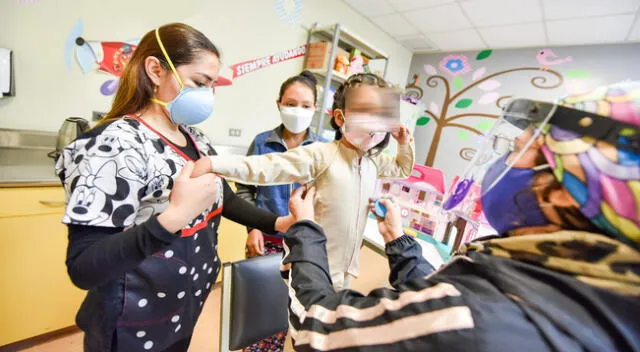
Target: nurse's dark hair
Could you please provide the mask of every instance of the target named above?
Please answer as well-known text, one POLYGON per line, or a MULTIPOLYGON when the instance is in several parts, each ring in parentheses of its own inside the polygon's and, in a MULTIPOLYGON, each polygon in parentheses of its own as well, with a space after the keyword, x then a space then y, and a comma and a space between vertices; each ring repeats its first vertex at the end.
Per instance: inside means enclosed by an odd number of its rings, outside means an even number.
MULTIPOLYGON (((332 107, 332 112, 331 125, 335 131, 335 139, 339 140, 343 137, 339 127, 335 121, 335 111, 339 109, 344 115, 344 111, 349 91, 353 88, 364 85, 375 86, 382 88, 389 88, 391 87, 389 83, 381 77, 372 73, 359 73, 351 76, 343 83, 339 86, 334 95, 334 99, 332 107)), ((388 132, 383 141, 368 151, 368 155, 376 155, 383 151, 388 145, 390 139, 390 135, 388 132)))
POLYGON ((282 83, 280 89, 279 93, 278 102, 281 101, 286 91, 289 87, 295 83, 300 83, 308 87, 312 91, 314 98, 314 106, 317 101, 317 80, 313 74, 309 71, 305 70, 298 75, 290 77, 282 83))
MULTIPOLYGON (((167 71, 171 69, 158 43, 154 29, 145 34, 138 44, 124 70, 119 82, 119 86, 114 98, 111 109, 98 123, 103 124, 121 118, 126 115, 135 113, 147 107, 154 94, 154 84, 145 72, 145 61, 147 57, 152 56, 158 59, 162 67, 167 71)), ((216 46, 202 33, 191 26, 181 23, 171 23, 159 27, 159 36, 171 60, 176 67, 193 62, 197 54, 203 52, 210 52, 220 59, 220 53, 216 46)))

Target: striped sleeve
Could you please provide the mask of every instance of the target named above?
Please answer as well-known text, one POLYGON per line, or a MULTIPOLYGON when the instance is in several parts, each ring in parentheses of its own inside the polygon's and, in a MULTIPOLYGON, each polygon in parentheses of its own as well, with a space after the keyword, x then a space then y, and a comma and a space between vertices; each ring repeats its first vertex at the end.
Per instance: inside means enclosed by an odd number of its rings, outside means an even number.
POLYGON ((470 308, 466 306, 460 291, 450 283, 431 281, 423 277, 397 284, 395 289, 377 289, 367 296, 351 290, 334 291, 329 274, 325 244, 326 240, 322 228, 311 222, 302 222, 293 226, 285 236, 285 256, 280 270, 289 288, 289 327, 297 351, 357 350, 362 351, 424 351, 441 346, 442 339, 438 337, 439 333, 464 332, 475 327, 470 308))

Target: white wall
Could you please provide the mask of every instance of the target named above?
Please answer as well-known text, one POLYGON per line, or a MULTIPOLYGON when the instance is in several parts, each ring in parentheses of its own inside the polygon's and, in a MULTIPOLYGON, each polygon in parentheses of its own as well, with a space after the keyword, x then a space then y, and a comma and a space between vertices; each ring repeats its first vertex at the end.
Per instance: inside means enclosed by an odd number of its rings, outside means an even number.
MULTIPOLYGON (((184 0, 180 1, 156 0, 113 0, 108 2, 96 0, 42 0, 31 3, 22 3, 16 0, 0 0, 0 46, 14 50, 16 86, 16 97, 0 99, 0 127, 56 131, 65 117, 76 116, 90 118, 92 111, 108 111, 112 98, 99 94, 100 85, 110 77, 98 72, 83 74, 74 59, 72 71, 67 70, 64 61, 64 45, 69 32, 78 19, 83 19, 85 28, 83 36, 86 40, 125 41, 138 38, 151 29, 169 22, 184 22, 202 31, 221 49, 224 67, 234 63, 276 53, 306 43, 307 34, 304 28, 282 21, 274 11, 275 0, 184 0)), ((285 79, 300 72, 304 60, 300 58, 260 70, 237 79, 232 86, 218 89, 216 110, 212 118, 199 126, 218 144, 248 145, 257 132, 272 128, 280 122, 275 103, 280 83, 285 79), (228 137, 228 128, 242 128, 242 137, 228 137)), ((303 0, 302 25, 308 28, 312 23, 331 24, 339 22, 391 56, 388 78, 394 83, 404 85, 411 59, 411 53, 363 17, 339 0, 303 0)))

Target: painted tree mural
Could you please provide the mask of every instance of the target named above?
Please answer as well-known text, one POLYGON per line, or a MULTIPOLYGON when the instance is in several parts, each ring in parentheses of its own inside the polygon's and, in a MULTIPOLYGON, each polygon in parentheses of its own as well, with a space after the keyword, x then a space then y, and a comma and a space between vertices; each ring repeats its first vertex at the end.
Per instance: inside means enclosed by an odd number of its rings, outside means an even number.
MULTIPOLYGON (((444 57, 439 63, 440 73, 433 65, 425 65, 424 69, 426 73, 425 87, 434 89, 439 88, 444 89, 444 97, 440 104, 434 101, 428 104, 424 111, 424 115, 417 120, 417 126, 424 126, 432 120, 435 126, 434 136, 424 165, 433 166, 444 128, 459 128, 458 137, 464 140, 473 135, 480 135, 492 127, 493 123, 490 119, 495 119, 499 117, 499 109, 495 114, 471 111, 452 114, 453 107, 463 111, 475 105, 486 105, 495 104, 500 110, 511 95, 502 95, 497 91, 501 86, 500 78, 515 72, 528 71, 539 73, 530 78, 530 82, 533 87, 540 89, 552 89, 560 87, 564 81, 563 75, 549 67, 549 64, 538 67, 519 67, 488 74, 485 66, 473 70, 466 55, 454 54, 444 57), (484 93, 477 101, 465 96, 471 89, 480 89, 484 93), (477 124, 471 126, 459 122, 461 118, 478 118, 477 124), (463 76, 471 73, 471 77, 466 79, 467 85, 463 76)), ((406 86, 405 100, 415 104, 424 97, 424 91, 420 84, 420 75, 414 74, 412 82, 406 86)), ((475 63, 480 64, 492 55, 492 50, 485 50, 478 53, 475 58, 475 63)), ((459 153, 460 157, 469 160, 475 151, 471 148, 462 148, 459 153)))

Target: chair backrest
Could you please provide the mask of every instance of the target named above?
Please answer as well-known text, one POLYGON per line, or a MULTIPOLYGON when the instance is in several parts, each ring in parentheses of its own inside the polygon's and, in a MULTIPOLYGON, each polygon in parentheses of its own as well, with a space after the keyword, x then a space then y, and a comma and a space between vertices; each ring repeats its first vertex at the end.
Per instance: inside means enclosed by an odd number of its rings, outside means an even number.
POLYGON ((220 351, 239 350, 274 334, 287 330, 288 326, 288 290, 280 275, 279 267, 282 257, 281 253, 224 264, 221 301, 220 351))

